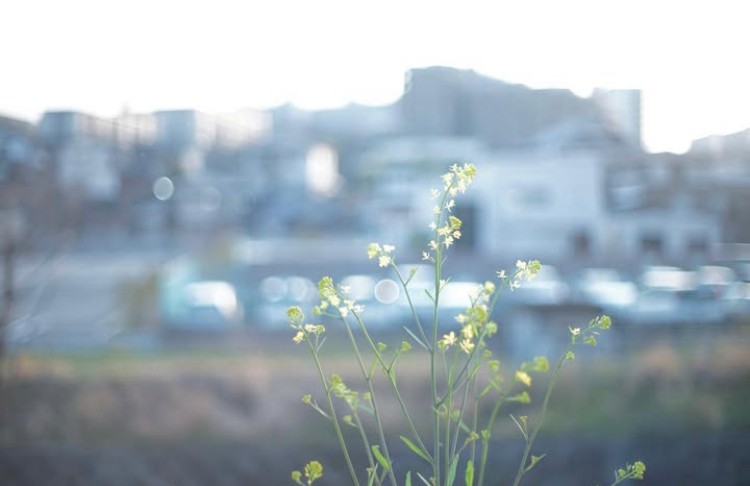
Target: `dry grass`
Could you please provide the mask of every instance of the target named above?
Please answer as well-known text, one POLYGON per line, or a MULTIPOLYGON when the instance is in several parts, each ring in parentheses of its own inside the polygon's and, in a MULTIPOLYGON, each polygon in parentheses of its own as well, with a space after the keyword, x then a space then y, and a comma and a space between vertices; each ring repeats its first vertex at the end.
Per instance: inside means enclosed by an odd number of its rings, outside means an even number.
MULTIPOLYGON (((9 368, 3 404, 2 442, 21 443, 40 441, 87 442, 107 441, 260 440, 283 437, 313 440, 328 427, 326 421, 299 401, 307 392, 323 401, 316 372, 304 351, 285 340, 258 344, 250 349, 226 351, 187 351, 140 356, 119 353, 66 357, 17 355, 9 368)), ((632 352, 614 357, 602 353, 580 359, 566 369, 555 393, 546 430, 564 433, 576 432, 631 435, 653 430, 675 431, 699 428, 722 429, 750 427, 750 416, 745 405, 750 398, 750 357, 743 340, 727 339, 704 345, 678 346, 662 341, 645 344, 632 352)), ((407 404, 424 406, 428 391, 428 375, 415 350, 401 362, 399 382, 407 404)), ((326 373, 339 373, 354 389, 361 389, 357 364, 333 345, 325 360, 326 373)), ((400 426, 400 416, 394 402, 383 402, 382 410, 385 422, 395 428, 400 426)), ((390 387, 384 379, 375 380, 376 389, 385 395, 390 387)), ((514 434, 512 426, 500 427, 499 433, 514 434)), ((430 414, 414 414, 417 420, 430 414)))

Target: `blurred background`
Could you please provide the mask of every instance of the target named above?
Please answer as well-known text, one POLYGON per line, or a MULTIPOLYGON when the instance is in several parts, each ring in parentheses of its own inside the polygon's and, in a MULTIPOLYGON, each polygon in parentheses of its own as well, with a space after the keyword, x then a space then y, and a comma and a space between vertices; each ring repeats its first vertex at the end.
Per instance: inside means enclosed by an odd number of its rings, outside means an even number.
MULTIPOLYGON (((539 259, 545 267, 536 280, 502 296, 493 316, 501 328, 492 348, 509 367, 542 353, 554 360, 565 344, 569 325, 581 325, 603 312, 613 316, 613 328, 597 348, 583 351, 562 377, 537 451, 548 454, 528 484, 603 484, 614 469, 637 458, 647 463, 646 484, 745 484, 750 465, 750 77, 742 61, 749 34, 732 2, 699 2, 669 9, 644 2, 462 2, 460 6, 438 2, 275 2, 261 7, 230 2, 109 2, 33 0, 0 8, 0 241, 2 288, 0 300, 0 483, 17 485, 68 484, 281 484, 313 457, 324 462, 326 485, 346 482, 345 468, 327 423, 299 400, 318 389, 304 350, 293 345, 284 310, 294 304, 309 312, 316 303, 315 283, 325 274, 351 286, 373 332, 386 342, 400 342, 411 313, 393 275, 365 258, 369 241, 394 244, 402 271, 417 267, 417 311, 431 313, 420 292, 431 273, 419 260, 429 238, 430 192, 451 163, 474 162, 478 177, 453 211, 464 222, 462 239, 450 250, 442 327, 468 304, 467 289, 524 259, 539 259)), ((523 448, 516 431, 506 423, 497 429, 493 475, 499 482, 513 472, 523 448)), ((416 402, 426 395, 423 370, 406 365, 405 395, 416 402)), ((331 372, 353 369, 337 338, 326 344, 331 372)), ((422 467, 404 453, 398 468, 422 467)))

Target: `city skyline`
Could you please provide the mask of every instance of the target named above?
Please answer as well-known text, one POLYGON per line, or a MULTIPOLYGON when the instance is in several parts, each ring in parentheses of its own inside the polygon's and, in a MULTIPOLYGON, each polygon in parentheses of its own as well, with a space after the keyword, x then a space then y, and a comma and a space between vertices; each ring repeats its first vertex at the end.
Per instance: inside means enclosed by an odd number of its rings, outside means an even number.
POLYGON ((247 107, 263 109, 289 102, 306 109, 332 108, 354 102, 378 106, 394 102, 402 95, 404 75, 409 69, 437 65, 469 69, 500 80, 536 88, 567 88, 584 97, 595 88, 633 88, 643 90, 643 141, 648 151, 685 151, 692 140, 709 135, 732 133, 749 127, 750 73, 743 72, 741 50, 747 43, 740 13, 730 2, 696 2, 676 10, 641 2, 528 2, 521 4, 466 2, 459 8, 442 2, 379 3, 377 7, 327 0, 310 4, 288 0, 256 7, 227 1, 182 3, 104 2, 77 0, 60 4, 46 0, 32 0, 5 8, 0 20, 0 44, 7 74, 0 81, 0 112, 35 121, 45 110, 74 109, 102 116, 115 116, 126 107, 135 113, 187 107, 209 112, 225 112, 247 107))

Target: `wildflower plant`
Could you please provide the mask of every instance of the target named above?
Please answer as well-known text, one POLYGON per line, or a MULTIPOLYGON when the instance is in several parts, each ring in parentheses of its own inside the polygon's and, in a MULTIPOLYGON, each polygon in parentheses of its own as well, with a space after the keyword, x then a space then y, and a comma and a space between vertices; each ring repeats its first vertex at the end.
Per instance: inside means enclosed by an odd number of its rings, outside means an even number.
MULTIPOLYGON (((320 404, 308 394, 301 400, 331 422, 353 485, 391 485, 420 483, 430 486, 448 486, 462 483, 468 486, 485 484, 491 439, 503 406, 510 403, 531 404, 531 385, 537 375, 550 374, 537 417, 508 415, 523 437, 524 450, 512 485, 517 485, 545 456, 532 454, 534 442, 541 428, 554 385, 563 367, 575 359, 574 349, 582 345, 596 345, 599 333, 609 328, 612 322, 608 316, 596 317, 583 327, 569 327, 569 344, 552 368, 546 357, 538 356, 508 372, 487 346, 487 341, 497 333, 498 325, 490 318, 502 290, 514 290, 537 275, 542 268, 538 260, 518 261, 512 271, 499 270, 493 280, 477 286, 470 296, 469 306, 455 317, 455 329, 440 333, 440 298, 450 280, 442 275, 447 252, 461 237, 462 221, 452 213, 456 199, 468 189, 477 173, 473 164, 455 165, 441 177, 442 187, 431 191, 433 202, 433 220, 429 225, 431 237, 421 257, 434 267, 434 281, 426 292, 433 305, 431 322, 423 323, 413 302, 410 285, 417 269, 404 274, 398 264, 394 245, 370 243, 366 254, 381 267, 394 270, 410 306, 413 324, 405 327, 405 340, 394 349, 374 340, 365 323, 365 309, 349 297, 349 289, 324 276, 318 284, 319 304, 313 308, 313 314, 340 322, 364 383, 364 391, 353 390, 338 374, 325 373, 320 352, 325 340, 326 328, 320 324, 309 324, 300 307, 290 307, 287 312, 295 343, 305 343, 312 357, 325 395, 325 402, 320 404), (420 412, 429 411, 431 427, 427 433, 416 426, 413 411, 406 406, 399 388, 397 372, 400 356, 410 352, 421 352, 429 375, 429 403, 420 412), (403 420, 404 430, 397 440, 424 462, 423 470, 406 472, 404 477, 397 477, 393 467, 396 461, 391 451, 395 438, 386 437, 381 408, 385 400, 372 384, 377 373, 384 376, 403 420), (360 447, 367 459, 364 467, 354 465, 350 449, 360 447), (356 429, 357 441, 344 433, 344 426, 356 429)), ((615 472, 613 485, 629 479, 642 479, 646 467, 639 461, 615 472)), ((304 477, 308 484, 322 476, 322 466, 313 460, 305 469, 304 477)), ((303 473, 295 470, 291 479, 302 485, 303 473)))

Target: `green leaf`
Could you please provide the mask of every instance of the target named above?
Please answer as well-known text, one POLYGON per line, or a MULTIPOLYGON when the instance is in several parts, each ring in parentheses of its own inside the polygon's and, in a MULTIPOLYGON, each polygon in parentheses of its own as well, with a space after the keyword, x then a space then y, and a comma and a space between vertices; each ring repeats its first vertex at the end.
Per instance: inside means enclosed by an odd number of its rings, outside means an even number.
POLYGON ((474 470, 474 464, 473 462, 470 458, 467 462, 466 466, 465 475, 465 486, 473 486, 474 470))
POLYGON ((373 445, 371 448, 374 455, 377 460, 383 468, 386 471, 390 470, 390 464, 388 460, 384 457, 380 451, 379 445, 373 445))
POLYGON ((427 345, 420 340, 414 333, 405 326, 402 326, 405 331, 410 335, 419 346, 426 350, 428 350, 428 349, 427 345))
POLYGON ((417 474, 417 475, 422 481, 426 486, 434 486, 434 479, 432 482, 427 480, 422 474, 418 473, 417 474))
POLYGON ((424 451, 415 445, 411 440, 404 436, 400 436, 400 438, 406 445, 410 450, 423 459, 428 462, 433 463, 431 457, 424 451))
POLYGON ((406 475, 405 482, 405 486, 412 486, 411 477, 411 471, 408 471, 406 475))
POLYGON ((376 464, 374 468, 369 468, 368 466, 367 470, 369 477, 368 482, 368 486, 373 486, 374 483, 377 476, 377 466, 376 464))
POLYGON ((528 437, 525 425, 526 425, 526 420, 523 416, 522 419, 523 425, 511 414, 510 416, 513 421, 521 432, 526 441, 528 442, 528 437))
POLYGON ((449 469, 447 473, 446 482, 445 481, 446 486, 452 486, 455 480, 459 456, 455 456, 452 460, 449 469))

